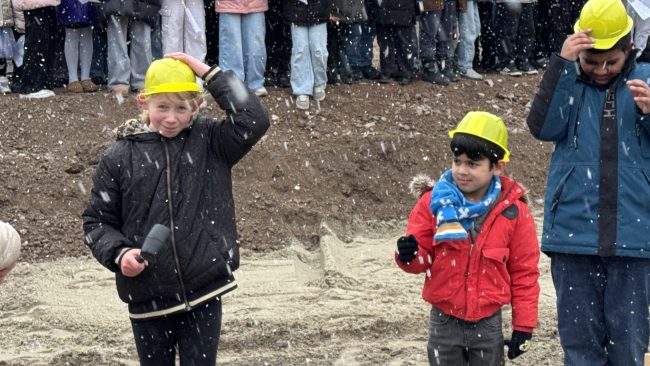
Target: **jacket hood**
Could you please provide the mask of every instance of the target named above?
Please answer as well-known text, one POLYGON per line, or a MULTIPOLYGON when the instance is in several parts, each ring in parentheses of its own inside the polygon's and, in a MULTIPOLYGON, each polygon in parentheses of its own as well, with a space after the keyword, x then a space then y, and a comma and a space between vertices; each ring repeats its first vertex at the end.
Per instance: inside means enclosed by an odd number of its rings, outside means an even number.
MULTIPOLYGON (((132 136, 151 133, 152 134, 159 135, 158 133, 153 131, 139 119, 129 119, 119 126, 113 130, 117 140, 124 139, 132 136)), ((190 122, 188 128, 187 126, 184 130, 191 128, 196 118, 193 118, 190 122)))
POLYGON ((125 137, 138 134, 149 133, 153 132, 142 122, 138 119, 129 119, 113 130, 117 140, 127 138, 125 137))

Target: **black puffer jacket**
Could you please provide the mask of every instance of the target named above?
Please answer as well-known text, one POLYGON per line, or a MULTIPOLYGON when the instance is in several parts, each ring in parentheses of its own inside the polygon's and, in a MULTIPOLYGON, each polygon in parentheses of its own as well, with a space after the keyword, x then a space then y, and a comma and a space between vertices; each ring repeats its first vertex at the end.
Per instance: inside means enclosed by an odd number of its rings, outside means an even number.
POLYGON ((147 318, 186 310, 237 287, 231 272, 239 267, 239 247, 237 236, 231 178, 231 169, 265 133, 269 126, 268 114, 259 101, 232 72, 228 71, 217 76, 206 87, 227 115, 226 120, 219 122, 207 116, 198 116, 191 125, 174 138, 166 138, 157 133, 143 130, 141 121, 131 120, 122 131, 123 135, 104 153, 93 178, 93 187, 88 206, 82 216, 86 242, 99 262, 116 273, 117 288, 121 299, 128 303, 131 318, 147 318), (173 228, 172 243, 158 254, 156 265, 149 265, 140 275, 131 278, 121 275, 116 259, 126 247, 140 248, 147 233, 157 223, 173 228))
POLYGON ((110 22, 110 16, 114 15, 127 16, 133 19, 145 22, 152 27, 155 27, 161 7, 161 0, 108 0, 102 2, 101 7, 103 13, 110 22))
POLYGON ((329 21, 331 2, 330 0, 308 0, 308 4, 305 4, 299 0, 285 0, 283 11, 283 19, 287 22, 296 24, 302 26, 307 26, 327 22, 329 21))

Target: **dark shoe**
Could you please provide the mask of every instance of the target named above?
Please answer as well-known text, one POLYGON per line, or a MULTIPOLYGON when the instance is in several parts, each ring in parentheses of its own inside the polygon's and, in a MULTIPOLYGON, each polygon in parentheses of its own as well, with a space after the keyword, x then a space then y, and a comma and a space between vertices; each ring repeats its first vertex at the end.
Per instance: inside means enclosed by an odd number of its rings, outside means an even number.
POLYGON ((337 72, 328 72, 327 75, 327 80, 328 78, 327 84, 332 85, 339 85, 341 84, 341 80, 337 72))
POLYGON ((542 69, 546 68, 549 62, 549 59, 545 57, 540 57, 535 59, 534 58, 531 62, 531 64, 534 68, 538 69, 542 69))
POLYGON ((381 75, 379 71, 373 67, 371 66, 366 66, 361 68, 361 72, 364 78, 371 80, 375 80, 379 79, 381 75))
POLYGON ((442 72, 442 73, 448 80, 452 82, 456 82, 460 80, 457 74, 453 68, 451 67, 446 67, 442 72))
POLYGON ((425 70, 422 75, 421 78, 422 80, 430 82, 434 84, 446 86, 447 85, 449 85, 450 81, 441 73, 428 70, 425 70))
POLYGON ((361 70, 359 69, 354 68, 353 67, 351 76, 354 81, 358 81, 364 79, 364 76, 361 70))
POLYGON ((99 87, 95 84, 91 81, 93 80, 87 79, 89 80, 82 80, 80 83, 82 87, 84 92, 97 92, 99 89, 99 87))
POLYGON ((342 83, 349 85, 353 84, 353 79, 351 75, 346 73, 340 73, 339 76, 342 83))
POLYGON ((534 67, 532 66, 530 62, 526 61, 521 63, 518 67, 518 68, 523 74, 528 75, 533 75, 538 74, 538 70, 534 67))
POLYGON ((404 77, 400 79, 399 84, 403 86, 408 85, 412 83, 412 78, 410 77, 404 77))
POLYGON ((393 80, 391 76, 384 74, 380 74, 378 78, 376 80, 380 83, 385 83, 383 84, 391 83, 393 80))
POLYGON ((265 76, 264 86, 270 87, 274 87, 277 86, 277 78, 276 74, 270 73, 269 74, 265 76))
POLYGON ((278 76, 277 79, 276 87, 283 88, 287 88, 291 87, 290 77, 289 76, 285 74, 282 74, 278 76))
POLYGON ((500 68, 499 73, 503 75, 514 76, 520 76, 523 74, 522 71, 518 70, 514 63, 515 62, 511 62, 506 65, 500 68))
POLYGON ((83 93, 84 91, 82 85, 79 81, 74 81, 72 82, 71 82, 67 85, 66 90, 70 93, 83 93))

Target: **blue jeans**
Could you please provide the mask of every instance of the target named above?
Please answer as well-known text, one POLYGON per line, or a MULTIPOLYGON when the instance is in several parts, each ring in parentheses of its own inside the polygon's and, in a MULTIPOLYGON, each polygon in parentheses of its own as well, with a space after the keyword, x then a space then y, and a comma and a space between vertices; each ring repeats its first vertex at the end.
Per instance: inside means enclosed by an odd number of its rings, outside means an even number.
POLYGON ((233 70, 251 91, 263 87, 266 62, 265 31, 265 17, 263 12, 246 14, 224 13, 219 13, 219 66, 224 70, 233 70))
POLYGON ((592 366, 597 365, 620 366, 643 366, 649 338, 648 309, 648 289, 650 274, 650 259, 623 257, 605 257, 551 253, 551 272, 557 296, 558 330, 562 347, 564 351, 564 366, 592 366))
POLYGON ((429 324, 429 338, 427 347, 429 363, 431 366, 444 365, 500 366, 504 364, 504 340, 502 332, 502 321, 501 310, 488 317, 481 319, 477 322, 469 322, 451 316, 432 305, 429 324))
POLYGON ((293 23, 291 25, 292 44, 291 67, 291 86, 294 95, 312 95, 314 88, 318 88, 325 87, 327 80, 327 61, 328 57, 327 42, 327 23, 321 23, 307 26, 297 25, 293 23))
POLYGON ((131 321, 134 338, 141 366, 175 366, 176 353, 177 349, 180 357, 180 366, 216 365, 218 344, 220 337, 222 317, 222 305, 220 299, 214 299, 200 305, 191 311, 150 319, 131 321))
POLYGON ((460 39, 456 49, 457 63, 458 69, 462 72, 472 69, 472 65, 475 54, 475 42, 480 33, 481 27, 478 9, 477 1, 469 0, 467 3, 467 11, 459 13, 459 31, 460 39))
POLYGON ((348 63, 353 68, 359 68, 372 66, 373 52, 373 42, 376 35, 376 28, 374 24, 362 23, 352 24, 350 27, 349 45, 347 49, 348 63))

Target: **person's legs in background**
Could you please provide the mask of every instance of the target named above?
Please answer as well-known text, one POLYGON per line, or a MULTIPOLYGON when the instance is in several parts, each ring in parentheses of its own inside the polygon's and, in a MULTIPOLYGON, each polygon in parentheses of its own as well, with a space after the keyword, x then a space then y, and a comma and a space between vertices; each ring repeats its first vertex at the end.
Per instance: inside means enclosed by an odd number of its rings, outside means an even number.
POLYGON ((130 86, 132 91, 138 91, 144 88, 144 82, 147 69, 153 60, 151 48, 151 26, 144 21, 130 20, 129 33, 131 41, 130 50, 130 86))
POLYGON ((480 22, 477 3, 477 0, 467 0, 467 12, 459 12, 459 42, 456 49, 457 67, 460 75, 469 79, 479 80, 484 77, 474 70, 472 65, 475 54, 475 44, 480 32, 480 22))
POLYGON ((265 80, 265 85, 283 88, 290 87, 289 72, 289 64, 286 60, 290 59, 291 55, 291 33, 289 25, 282 19, 282 0, 269 0, 269 10, 265 13, 266 29, 266 40, 267 60, 265 80))
POLYGON ((242 14, 219 13, 219 65, 222 70, 233 70, 242 81, 246 80, 244 65, 242 42, 242 14))
POLYGON ((445 77, 450 81, 454 82, 459 80, 455 70, 456 66, 454 62, 455 57, 452 57, 451 49, 454 27, 456 21, 457 11, 456 0, 445 0, 444 8, 441 13, 440 24, 438 31, 436 41, 437 39, 435 50, 439 68, 445 77))
POLYGON ((297 97, 295 106, 299 109, 309 109, 309 96, 312 95, 314 86, 314 75, 309 46, 310 42, 309 35, 309 26, 304 26, 291 23, 292 45, 291 68, 291 81, 292 93, 297 97))
POLYGON ((265 25, 264 12, 252 13, 242 15, 241 31, 242 33, 242 51, 245 74, 245 83, 250 90, 254 91, 257 96, 264 96, 269 95, 264 87, 264 77, 266 65, 266 59, 265 34, 266 30, 265 25))
POLYGON ((530 63, 532 58, 535 45, 535 36, 534 3, 522 3, 522 10, 518 24, 515 48, 515 59, 517 68, 525 74, 537 74, 538 72, 536 68, 530 63))

